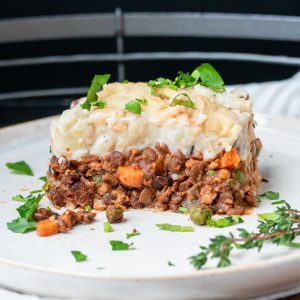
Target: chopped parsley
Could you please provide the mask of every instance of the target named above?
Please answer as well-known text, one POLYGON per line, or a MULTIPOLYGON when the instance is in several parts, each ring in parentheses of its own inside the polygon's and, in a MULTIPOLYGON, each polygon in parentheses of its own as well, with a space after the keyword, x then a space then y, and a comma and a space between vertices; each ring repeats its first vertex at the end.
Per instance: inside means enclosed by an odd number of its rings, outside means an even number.
POLYGON ((77 262, 81 262, 86 261, 87 257, 88 256, 82 253, 82 252, 77 250, 73 250, 72 252, 71 250, 71 254, 72 254, 76 261, 77 262))
POLYGON ((26 197, 27 201, 24 204, 17 208, 17 212, 18 211, 21 218, 25 218, 26 220, 30 219, 35 210, 38 208, 39 203, 43 197, 43 194, 39 194, 36 196, 35 196, 32 194, 26 197))
POLYGON ((91 212, 92 211, 92 207, 90 205, 86 205, 84 208, 85 211, 87 212, 91 212))
POLYGON ((275 221, 278 217, 278 215, 274 212, 270 212, 272 213, 267 213, 257 214, 258 219, 264 221, 275 221))
POLYGON ((11 220, 13 221, 7 223, 7 228, 13 232, 16 233, 25 233, 36 230, 36 222, 32 221, 28 221, 27 219, 23 218, 17 218, 19 219, 11 220))
POLYGON ((159 88, 168 87, 172 89, 177 90, 180 88, 186 88, 195 86, 196 84, 200 84, 209 88, 217 92, 225 91, 224 82, 222 78, 215 68, 211 65, 207 63, 204 63, 199 66, 191 73, 186 73, 179 71, 177 76, 174 81, 161 77, 160 77, 155 80, 149 80, 148 85, 151 89, 151 94, 154 95, 156 94, 156 89, 159 88))
POLYGON ((224 82, 222 78, 215 68, 211 65, 207 63, 203 63, 192 72, 191 76, 198 82, 199 78, 201 80, 201 84, 218 92, 219 91, 223 91, 224 89, 224 82))
POLYGON ((196 108, 194 103, 192 101, 187 93, 181 93, 177 95, 176 95, 172 100, 170 105, 173 106, 180 105, 186 107, 195 109, 196 108), (177 98, 181 96, 181 99, 179 99, 177 98))
POLYGON ((39 177, 40 180, 46 182, 47 180, 47 176, 43 176, 39 177))
POLYGON ((29 192, 31 194, 42 193, 43 191, 39 189, 38 190, 34 190, 29 192))
POLYGON ((110 243, 111 246, 113 251, 124 251, 132 249, 132 248, 129 247, 133 246, 133 243, 127 244, 129 243, 125 243, 121 241, 115 240, 111 240, 110 243))
POLYGON ((129 111, 136 114, 141 114, 141 104, 143 105, 147 104, 147 100, 145 99, 137 99, 137 98, 125 104, 125 110, 129 111))
POLYGON ((179 213, 185 213, 189 210, 187 208, 183 207, 179 207, 178 210, 179 213))
POLYGON ((92 106, 96 106, 100 108, 103 108, 105 104, 104 102, 98 100, 97 92, 101 89, 103 85, 107 83, 111 75, 109 74, 105 74, 103 75, 95 75, 92 81, 89 89, 87 94, 85 102, 81 104, 81 107, 84 109, 90 110, 92 106))
POLYGON ((237 180, 241 183, 244 183, 246 179, 244 173, 240 170, 235 170, 233 173, 233 178, 237 180))
POLYGON ((140 235, 140 231, 139 233, 136 229, 132 229, 134 230, 130 233, 127 233, 126 235, 127 239, 131 239, 130 238, 135 236, 140 235))
POLYGON ((17 161, 19 162, 12 163, 10 162, 6 163, 6 167, 11 170, 12 170, 14 174, 21 174, 30 176, 34 176, 33 172, 30 166, 24 161, 17 161))
POLYGON ((263 197, 265 197, 269 199, 270 200, 278 200, 280 198, 280 194, 278 192, 270 191, 266 191, 268 192, 264 192, 264 193, 258 196, 263 197))
POLYGON ((109 233, 114 231, 113 228, 109 222, 105 222, 103 225, 103 228, 105 233, 109 233))
POLYGON ((227 217, 221 218, 216 220, 210 219, 212 218, 207 219, 206 223, 209 227, 213 227, 222 228, 231 226, 239 223, 243 223, 245 221, 239 216, 229 216, 227 217))
POLYGON ((161 224, 156 224, 156 226, 162 230, 174 232, 193 232, 194 230, 195 229, 191 226, 186 226, 176 225, 165 223, 161 224))
POLYGON ((212 170, 208 170, 206 174, 210 176, 215 176, 216 172, 217 171, 212 170))
POLYGON ((198 79, 197 79, 188 73, 183 73, 181 70, 180 72, 179 70, 178 75, 175 79, 175 85, 180 88, 192 87, 193 86, 196 84, 198 79))
POLYGON ((23 195, 19 194, 14 196, 13 195, 12 200, 20 202, 26 202, 27 201, 27 197, 26 199, 23 195))
POLYGON ((175 266, 175 264, 174 264, 170 261, 168 261, 168 266, 175 266))
POLYGON ((19 214, 19 218, 18 218, 7 223, 7 228, 12 231, 16 233, 26 233, 32 231, 36 229, 36 224, 37 223, 32 220, 32 215, 35 211, 44 195, 45 194, 32 194, 32 193, 25 197, 21 195, 17 195, 12 198, 15 201, 24 202, 24 204, 18 207, 17 210, 19 214))

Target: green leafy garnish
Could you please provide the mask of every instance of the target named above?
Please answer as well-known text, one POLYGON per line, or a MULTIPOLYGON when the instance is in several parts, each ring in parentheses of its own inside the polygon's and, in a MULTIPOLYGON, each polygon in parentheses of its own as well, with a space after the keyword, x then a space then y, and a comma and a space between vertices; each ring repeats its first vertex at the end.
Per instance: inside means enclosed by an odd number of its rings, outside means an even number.
POLYGON ((156 224, 156 226, 162 230, 174 232, 193 232, 194 230, 195 229, 191 226, 186 226, 176 225, 165 223, 161 224, 156 224))
POLYGON ((206 174, 210 176, 214 176, 216 173, 216 171, 212 170, 208 170, 206 174))
POLYGON ((241 183, 244 183, 246 179, 244 173, 240 170, 235 170, 233 173, 233 178, 237 180, 241 183))
POLYGON ((175 266, 175 264, 174 264, 170 261, 168 261, 168 266, 175 266))
POLYGON ((140 235, 140 231, 139 233, 136 229, 132 229, 134 230, 130 233, 127 233, 126 235, 127 239, 128 239, 135 236, 140 235))
POLYGON ((172 100, 170 104, 172 106, 180 105, 186 107, 195 109, 196 108, 194 103, 192 101, 187 93, 181 93, 177 95, 172 99, 172 100), (180 99, 177 98, 180 96, 184 97, 180 99))
POLYGON ((178 210, 179 213, 185 213, 189 210, 187 208, 183 207, 179 207, 178 210))
POLYGON ((43 176, 39 177, 40 180, 46 182, 47 180, 47 176, 43 176))
POLYGON ((201 80, 201 84, 210 88, 214 90, 215 91, 223 91, 224 89, 224 82, 222 78, 215 68, 211 65, 207 63, 203 63, 192 72, 191 76, 196 79, 196 83, 199 79, 201 80))
POLYGON ((26 218, 24 219, 29 220, 34 212, 38 207, 39 203, 43 197, 43 194, 39 194, 36 196, 35 196, 32 194, 26 197, 27 201, 24 204, 17 208, 17 212, 18 211, 21 218, 26 218))
MULTIPOLYGON (((256 232, 248 231, 242 228, 238 229, 240 235, 236 236, 232 233, 227 236, 222 235, 212 238, 208 246, 200 246, 200 252, 197 254, 189 258, 191 263, 195 269, 201 269, 206 264, 208 260, 214 258, 218 259, 217 267, 226 267, 231 264, 230 257, 231 252, 233 249, 244 250, 255 248, 259 251, 268 242, 277 245, 281 245, 291 247, 300 247, 300 243, 294 242, 295 238, 300 235, 300 211, 291 207, 286 201, 282 207, 277 207, 276 211, 269 213, 258 214, 259 222, 256 232)), ((272 194, 271 198, 277 198, 279 195, 272 194)))
POLYGON ((130 81, 127 80, 123 80, 123 83, 126 84, 130 81))
POLYGON ((34 190, 29 192, 31 194, 42 193, 43 191, 39 189, 38 190, 34 190))
POLYGON ((91 212, 92 211, 92 207, 90 205, 86 205, 84 208, 85 211, 87 212, 91 212))
POLYGON ((12 200, 20 202, 26 202, 27 201, 27 197, 26 199, 23 195, 19 194, 14 196, 13 195, 12 200))
POLYGON ((13 173, 17 174, 21 174, 30 176, 34 176, 33 172, 29 165, 24 161, 17 161, 19 162, 12 163, 10 162, 6 163, 7 168, 13 171, 13 173))
POLYGON ((90 102, 90 104, 91 107, 94 106, 99 108, 102 109, 105 107, 106 103, 102 101, 94 101, 90 102))
POLYGON ((154 95, 156 94, 156 89, 159 88, 168 87, 172 89, 177 90, 180 88, 187 88, 195 86, 196 84, 200 84, 212 89, 217 92, 225 90, 224 83, 223 79, 213 66, 207 63, 203 63, 192 72, 192 74, 179 71, 177 76, 174 81, 164 78, 160 77, 155 80, 151 80, 148 82, 148 86, 151 87, 151 94, 154 95))
POLYGON ((132 243, 128 244, 121 241, 115 240, 111 240, 110 243, 113 251, 124 251, 132 249, 130 247, 134 244, 132 243))
POLYGON ((36 222, 32 221, 28 221, 27 219, 23 218, 17 218, 19 219, 11 220, 13 221, 7 223, 7 228, 13 232, 16 233, 25 233, 36 230, 36 222))
POLYGON ((96 104, 99 102, 98 99, 97 92, 101 89, 103 85, 107 83, 111 75, 109 74, 106 74, 102 75, 95 75, 92 81, 89 89, 87 94, 85 102, 80 106, 84 109, 90 110, 92 106, 97 106, 101 108, 105 107, 100 107, 104 104, 96 104))
POLYGON ((180 88, 184 88, 194 86, 197 82, 199 78, 197 79, 188 73, 183 73, 181 70, 180 72, 179 70, 178 75, 175 79, 175 85, 180 88))
MULTIPOLYGON (((29 195, 25 197, 21 195, 17 195, 12 198, 14 201, 25 202, 24 204, 17 208, 17 210, 19 213, 19 218, 7 223, 7 228, 12 231, 18 233, 26 233, 30 231, 32 231, 36 229, 36 222, 32 222, 32 215, 38 207, 39 203, 44 195, 45 194, 40 194, 36 195, 35 193, 30 193, 29 195)), ((33 191, 31 192, 35 192, 37 191, 33 191)))
POLYGON ((276 213, 274 212, 270 212, 272 213, 267 213, 257 214, 258 219, 262 220, 263 221, 275 221, 277 218, 278 217, 276 213))
POLYGON ((113 228, 109 222, 105 222, 103 225, 103 228, 105 233, 109 233, 114 231, 113 228))
POLYGON ((125 104, 125 110, 129 111, 136 114, 141 114, 141 104, 139 102, 132 100, 125 104))
POLYGON ((265 197, 271 200, 278 200, 280 198, 280 194, 277 192, 271 191, 267 191, 260 195, 260 197, 265 197))
POLYGON ((147 104, 147 100, 145 99, 139 99, 137 98, 125 104, 125 110, 129 111, 136 114, 141 114, 141 104, 143 105, 147 104))
POLYGON ((135 101, 139 102, 141 104, 146 105, 147 103, 147 99, 141 99, 135 98, 135 101))
POLYGON ((206 223, 209 227, 213 227, 222 228, 231 226, 239 223, 243 223, 244 222, 242 218, 238 216, 229 216, 227 217, 221 218, 216 220, 210 219, 207 220, 206 223))
POLYGON ((75 250, 71 251, 71 252, 74 257, 76 261, 77 262, 81 262, 86 261, 87 257, 88 256, 82 253, 83 252, 76 250, 75 250))

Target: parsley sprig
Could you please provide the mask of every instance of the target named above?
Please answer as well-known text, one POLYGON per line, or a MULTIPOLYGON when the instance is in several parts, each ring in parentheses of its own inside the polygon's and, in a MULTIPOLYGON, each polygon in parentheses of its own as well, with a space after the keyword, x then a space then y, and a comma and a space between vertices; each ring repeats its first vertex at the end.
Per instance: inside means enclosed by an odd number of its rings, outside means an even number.
POLYGON ((293 242, 300 233, 300 211, 292 208, 286 201, 282 207, 277 207, 275 213, 261 214, 258 227, 257 225, 257 232, 250 232, 245 229, 238 229, 239 233, 238 236, 231 233, 227 236, 221 235, 215 237, 210 240, 210 244, 207 246, 200 246, 201 251, 197 254, 189 258, 191 263, 195 269, 201 269, 206 264, 209 259, 218 259, 217 267, 226 267, 231 265, 230 256, 232 249, 240 249, 238 250, 256 248, 259 252, 267 241, 276 245, 282 245, 290 247, 300 247, 300 243, 293 242))
POLYGON ((33 176, 34 175, 32 170, 30 166, 24 161, 19 161, 14 163, 10 162, 6 163, 6 167, 11 170, 12 170, 14 174, 20 174, 24 175, 33 176))
POLYGON ((38 207, 38 206, 44 195, 44 194, 40 193, 36 194, 40 190, 35 190, 37 191, 32 191, 29 195, 25 197, 21 195, 17 195, 12 198, 15 201, 24 202, 24 204, 18 207, 17 210, 19 214, 19 218, 18 218, 7 223, 7 228, 13 232, 18 233, 26 233, 32 231, 36 229, 36 223, 37 222, 33 221, 32 216, 35 211, 38 207))
POLYGON ((85 102, 80 105, 84 109, 90 110, 92 106, 96 106, 100 108, 104 108, 105 104, 106 103, 102 101, 98 101, 98 99, 97 92, 101 89, 103 85, 107 83, 111 75, 109 74, 106 74, 102 75, 95 75, 92 81, 89 89, 87 94, 85 102))
POLYGON ((172 89, 177 90, 180 88, 186 88, 195 86, 196 84, 200 84, 209 88, 217 92, 225 91, 224 82, 221 76, 215 68, 211 65, 207 63, 204 63, 199 66, 191 73, 186 73, 179 71, 177 76, 174 81, 164 78, 160 77, 155 80, 151 80, 148 82, 148 86, 151 87, 151 94, 156 96, 156 90, 159 88, 168 87, 172 89))

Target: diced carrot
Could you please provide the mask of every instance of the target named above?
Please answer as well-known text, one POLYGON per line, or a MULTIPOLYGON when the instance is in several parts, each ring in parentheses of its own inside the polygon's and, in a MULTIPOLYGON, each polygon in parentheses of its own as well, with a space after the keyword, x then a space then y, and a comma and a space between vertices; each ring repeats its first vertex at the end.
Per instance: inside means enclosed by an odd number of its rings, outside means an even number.
POLYGON ((56 221, 47 219, 48 220, 43 220, 38 222, 37 225, 37 234, 40 236, 48 236, 53 235, 58 233, 58 225, 56 221))
POLYGON ((239 165, 240 161, 240 157, 238 152, 236 148, 232 148, 231 151, 225 153, 222 157, 220 163, 220 168, 235 168, 239 165))
POLYGON ((142 186, 144 175, 143 171, 141 169, 129 166, 119 166, 117 171, 117 175, 122 184, 123 184, 130 187, 138 188, 142 186))

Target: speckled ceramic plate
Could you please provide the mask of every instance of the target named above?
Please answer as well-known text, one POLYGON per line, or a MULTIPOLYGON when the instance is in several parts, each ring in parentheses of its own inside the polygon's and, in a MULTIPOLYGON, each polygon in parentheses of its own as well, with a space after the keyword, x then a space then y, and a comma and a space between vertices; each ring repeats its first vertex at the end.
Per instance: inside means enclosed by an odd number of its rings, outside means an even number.
MULTIPOLYGON (((47 296, 100 299, 218 299, 225 298, 236 299, 256 297, 296 288, 300 281, 300 250, 267 245, 259 254, 255 251, 234 251, 232 257, 233 266, 222 269, 215 269, 215 262, 210 262, 205 270, 195 271, 189 262, 188 257, 197 253, 200 245, 206 245, 212 236, 236 231, 237 226, 221 229, 194 226, 195 232, 174 233, 159 230, 154 224, 165 223, 192 225, 187 216, 176 213, 161 213, 145 210, 127 211, 125 223, 114 225, 114 232, 108 234, 103 232, 104 213, 99 213, 94 224, 75 227, 69 234, 61 234, 41 239, 33 232, 26 234, 16 234, 6 229, 6 223, 17 217, 16 207, 21 204, 10 200, 13 195, 40 188, 42 183, 37 177, 45 175, 49 156, 49 129, 50 118, 1 129, 0 136, 0 285, 19 291, 47 296), (142 234, 133 238, 134 250, 116 252, 112 251, 109 243, 110 239, 126 241, 126 233, 130 232, 136 227, 142 234), (35 173, 34 177, 11 174, 5 167, 6 162, 13 162, 24 159, 31 165, 35 173), (88 260, 77 264, 69 251, 79 250, 88 255, 88 260), (169 266, 168 261, 172 262, 176 266, 169 266)), ((260 159, 260 164, 263 174, 269 181, 262 189, 279 191, 282 197, 295 207, 300 209, 300 120, 289 119, 257 115, 258 126, 256 133, 262 139, 264 146, 260 159)), ((269 212, 275 208, 266 200, 254 210, 253 215, 244 217, 245 222, 242 226, 253 231, 257 224, 256 213, 269 212)), ((49 201, 45 199, 42 205, 49 206, 49 201)))

